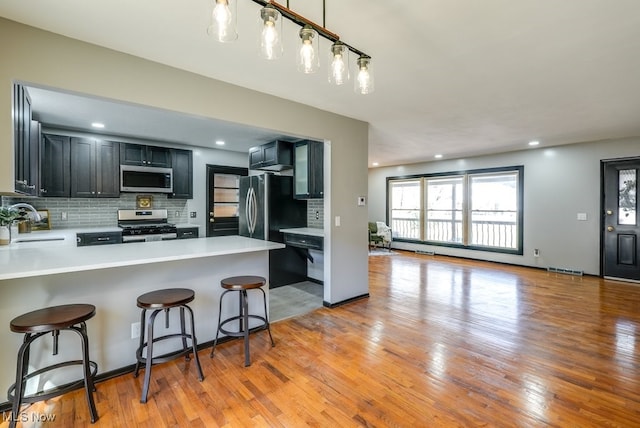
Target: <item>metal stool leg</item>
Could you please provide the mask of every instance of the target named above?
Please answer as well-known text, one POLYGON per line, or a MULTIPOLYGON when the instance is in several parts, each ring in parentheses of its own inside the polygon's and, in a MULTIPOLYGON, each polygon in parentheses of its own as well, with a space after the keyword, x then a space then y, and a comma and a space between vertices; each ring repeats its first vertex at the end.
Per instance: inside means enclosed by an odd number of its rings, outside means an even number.
POLYGON ((244 333, 244 343, 245 363, 245 367, 250 366, 251 362, 250 361, 249 333, 249 322, 247 290, 241 290, 240 295, 241 307, 241 311, 240 315, 244 325, 244 330, 240 330, 244 333))
POLYGON ((88 342, 88 337, 86 333, 86 325, 83 321, 79 327, 70 327, 69 329, 77 332, 80 336, 82 344, 82 356, 84 376, 84 380, 86 397, 91 417, 91 422, 95 423, 99 417, 96 408, 93 395, 94 387, 93 379, 91 375, 88 342))
POLYGON ((192 347, 193 353, 197 368, 200 382, 204 380, 203 372, 199 360, 197 346, 197 342, 195 334, 195 327, 193 311, 190 307, 185 305, 184 308, 189 312, 190 318, 190 322, 192 347))
MULTIPOLYGON (((180 318, 181 330, 183 349, 184 350, 188 349, 187 346, 187 341, 185 325, 185 314, 184 312, 186 305, 180 307, 180 318)), ((190 361, 190 357, 188 353, 186 354, 185 355, 185 361, 190 361)), ((191 318, 193 318, 193 314, 191 312, 191 318)), ((193 328, 192 331, 192 336, 194 336, 193 332, 193 328)))
POLYGON ((216 347, 219 335, 221 322, 222 304, 223 299, 224 295, 230 291, 232 290, 228 290, 224 292, 220 295, 219 309, 218 326, 216 332, 216 337, 214 341, 210 355, 211 359, 214 355, 215 347, 216 347))
POLYGON ((259 288, 263 295, 264 312, 265 316, 265 323, 271 342, 273 348, 275 345, 270 329, 269 317, 268 316, 266 299, 266 295, 265 291, 261 288, 259 288))
POLYGON ((134 374, 134 378, 138 376, 139 371, 140 367, 140 359, 142 355, 142 351, 144 346, 144 342, 146 322, 146 309, 142 309, 140 323, 141 329, 139 341, 139 346, 136 352, 136 362, 134 374))
POLYGON ((146 357, 145 374, 142 394, 140 402, 145 404, 147 401, 148 392, 150 381, 151 372, 153 356, 153 330, 155 319, 160 310, 155 310, 150 317, 147 325, 148 329, 147 338, 147 350, 146 357))
POLYGON ((26 333, 24 337, 23 343, 18 351, 14 397, 9 427, 14 428, 20 416, 19 414, 23 396, 24 396, 25 377, 28 371, 28 365, 31 342, 38 336, 32 338, 30 333, 26 333))

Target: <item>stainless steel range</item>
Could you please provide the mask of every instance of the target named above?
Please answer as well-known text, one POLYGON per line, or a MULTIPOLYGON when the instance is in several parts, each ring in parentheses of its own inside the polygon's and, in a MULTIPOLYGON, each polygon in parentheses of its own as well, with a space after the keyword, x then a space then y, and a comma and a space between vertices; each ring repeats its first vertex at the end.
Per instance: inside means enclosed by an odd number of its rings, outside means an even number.
POLYGON ((168 215, 166 209, 154 209, 152 210, 118 210, 118 225, 122 230, 122 243, 168 240, 177 239, 177 229, 175 225, 168 222, 168 215))

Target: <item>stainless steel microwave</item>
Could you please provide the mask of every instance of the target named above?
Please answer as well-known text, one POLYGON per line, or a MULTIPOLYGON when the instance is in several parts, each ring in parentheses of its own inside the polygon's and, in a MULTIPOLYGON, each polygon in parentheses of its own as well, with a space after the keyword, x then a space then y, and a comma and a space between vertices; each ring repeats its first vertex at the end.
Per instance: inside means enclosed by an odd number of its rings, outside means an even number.
POLYGON ((171 168, 152 167, 144 166, 120 165, 120 188, 121 192, 138 192, 161 193, 173 193, 173 172, 171 168))

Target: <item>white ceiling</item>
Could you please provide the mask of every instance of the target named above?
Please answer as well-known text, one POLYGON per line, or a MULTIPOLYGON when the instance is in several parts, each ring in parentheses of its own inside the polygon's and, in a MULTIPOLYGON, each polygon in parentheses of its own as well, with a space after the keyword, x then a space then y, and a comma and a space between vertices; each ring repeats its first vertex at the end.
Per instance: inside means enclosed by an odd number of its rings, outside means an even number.
MULTIPOLYGON (((330 87, 326 77, 326 54, 319 73, 305 76, 296 71, 294 61, 298 27, 285 21, 285 57, 268 63, 257 56, 258 5, 249 0, 238 0, 238 42, 219 45, 205 35, 213 0, 1 0, 0 16, 50 31, 333 112, 369 122, 369 161, 387 165, 431 160, 438 152, 449 158, 522 149, 529 140, 539 140, 545 146, 640 135, 640 0, 422 0, 416 1, 326 0, 326 28, 340 35, 343 40, 373 57, 377 91, 367 96, 354 94, 351 87, 330 87)), ((290 8, 316 22, 322 23, 322 0, 290 0, 290 8)), ((215 130, 230 124, 211 123, 212 128, 202 126, 208 145, 215 130)), ((248 129, 263 138, 271 138, 269 132, 248 129)), ((147 131, 151 132, 162 122, 154 121, 147 131)), ((329 42, 322 40, 321 48, 328 52, 329 42)), ((192 126, 202 118, 187 118, 192 126)), ((188 138, 190 130, 180 132, 188 138)))

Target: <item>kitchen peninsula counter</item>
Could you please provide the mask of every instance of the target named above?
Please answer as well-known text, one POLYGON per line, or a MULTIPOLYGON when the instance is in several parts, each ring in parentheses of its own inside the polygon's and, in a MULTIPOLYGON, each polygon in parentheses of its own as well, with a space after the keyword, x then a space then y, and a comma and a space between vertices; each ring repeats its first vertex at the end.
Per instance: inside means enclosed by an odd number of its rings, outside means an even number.
MULTIPOLYGON (((13 243, 0 251, 0 325, 6 327, 0 329, 0 361, 13 362, 24 337, 9 330, 8 325, 14 317, 33 310, 50 306, 77 303, 88 303, 96 306, 96 315, 86 323, 89 337, 91 359, 98 363, 98 376, 121 371, 136 363, 135 354, 139 339, 132 337, 132 324, 140 322, 140 310, 136 303, 137 297, 151 291, 169 288, 188 288, 195 291, 195 299, 189 305, 193 309, 198 345, 210 344, 215 337, 221 292, 220 280, 226 277, 241 275, 258 275, 269 279, 269 250, 284 248, 283 244, 237 236, 219 237, 81 247, 76 247, 74 238, 60 241, 13 243)), ((32 351, 32 355, 38 355, 39 364, 46 365, 63 358, 75 359, 75 336, 61 332, 59 356, 53 356, 46 346, 51 343, 42 339, 42 348, 32 351)), ((11 364, 0 365, 0 390, 6 390, 15 379, 15 367, 11 364)), ((263 311, 261 293, 249 293, 249 310, 260 315, 263 311)), ((223 319, 237 314, 239 301, 226 298, 222 310, 223 319)), ((165 332, 176 333, 180 327, 179 310, 169 312, 170 326, 165 332)), ((176 343, 158 343, 158 352, 168 351, 176 343)), ((242 364, 242 351, 238 346, 238 365, 242 364)), ((62 383, 64 379, 55 378, 53 383, 62 383)))
POLYGON ((270 250, 284 248, 283 244, 237 236, 220 237, 120 244, 85 247, 75 247, 75 241, 70 245, 63 241, 16 243, 0 252, 0 280, 12 279, 91 270, 180 260, 270 250))

